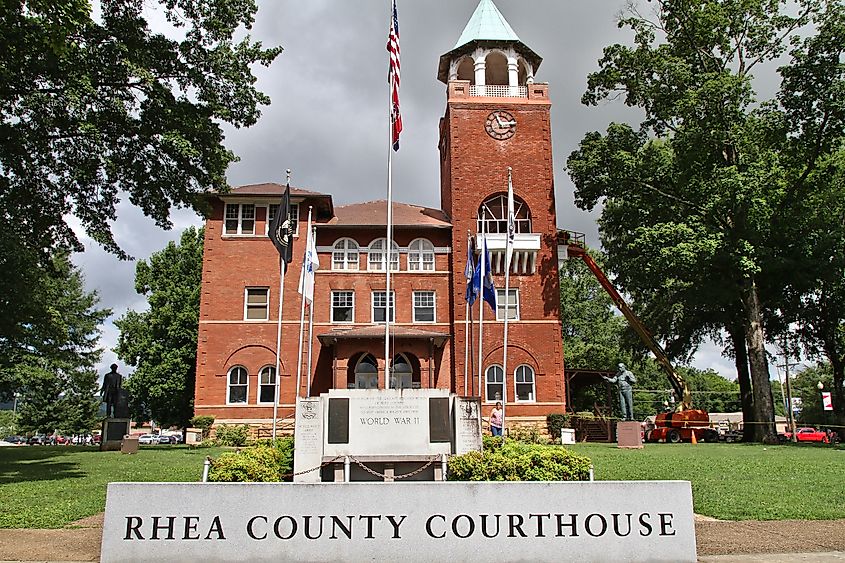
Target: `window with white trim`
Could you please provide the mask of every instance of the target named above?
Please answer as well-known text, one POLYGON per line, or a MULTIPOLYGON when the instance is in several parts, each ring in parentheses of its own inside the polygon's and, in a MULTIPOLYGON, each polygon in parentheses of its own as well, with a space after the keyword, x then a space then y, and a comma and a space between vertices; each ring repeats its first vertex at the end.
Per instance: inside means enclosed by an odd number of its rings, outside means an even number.
POLYGON ((272 404, 275 398, 276 384, 276 371, 274 366, 266 366, 259 371, 259 386, 258 403, 270 403, 272 404))
POLYGON ((413 271, 433 271, 435 268, 435 256, 433 244, 428 239, 420 238, 413 241, 409 244, 408 251, 408 270, 413 271))
POLYGON ((332 323, 350 323, 354 322, 354 291, 332 291, 332 323))
MULTIPOLYGON (((372 241, 368 248, 368 271, 385 271, 385 266, 384 262, 386 255, 386 237, 372 241)), ((399 271, 399 249, 394 240, 390 254, 391 271, 399 271)))
POLYGON ((244 319, 254 321, 266 321, 269 317, 269 288, 251 288, 247 287, 245 291, 244 319))
POLYGON ((357 242, 349 238, 343 238, 334 243, 332 254, 332 270, 359 270, 359 246, 357 242))
POLYGON ((227 404, 246 404, 248 395, 248 374, 246 368, 239 366, 235 366, 228 371, 227 378, 227 404))
MULTIPOLYGON (((293 233, 297 237, 299 233, 299 204, 295 203, 291 205, 291 220, 294 227, 293 233)), ((268 212, 266 224, 266 234, 269 233, 269 225, 273 220, 280 206, 279 204, 270 204, 268 207, 268 212)))
POLYGON ((531 366, 523 364, 517 367, 514 374, 515 386, 515 397, 517 402, 535 402, 535 382, 534 371, 531 366))
POLYGON ((520 321, 519 298, 518 289, 509 289, 507 305, 505 301, 505 289, 497 289, 497 302, 496 321, 504 321, 505 317, 505 309, 507 308, 509 321, 520 321))
POLYGON ((413 322, 418 323, 431 323, 435 322, 435 291, 415 291, 413 294, 413 322))
POLYGON ((502 367, 498 365, 493 365, 488 367, 485 373, 485 402, 491 402, 502 401, 504 386, 504 373, 502 367))
MULTIPOLYGON (((385 291, 376 291, 372 293, 372 323, 384 323, 387 312, 387 300, 385 291)), ((391 290, 389 307, 390 315, 390 322, 395 322, 395 292, 391 290)))
POLYGON ((224 234, 229 235, 255 235, 255 204, 230 204, 225 204, 224 234))
MULTIPOLYGON (((494 233, 508 233, 508 208, 506 195, 496 195, 484 201, 478 211, 477 227, 479 232, 494 233)), ((519 197, 514 197, 514 205, 515 233, 532 233, 531 215, 528 207, 519 197)))

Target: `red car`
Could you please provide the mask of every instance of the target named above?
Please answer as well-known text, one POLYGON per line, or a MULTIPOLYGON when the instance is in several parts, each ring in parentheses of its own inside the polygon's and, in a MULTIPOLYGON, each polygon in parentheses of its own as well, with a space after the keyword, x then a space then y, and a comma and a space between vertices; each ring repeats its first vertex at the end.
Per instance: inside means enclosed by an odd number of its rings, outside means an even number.
MULTIPOLYGON (((827 433, 808 427, 797 429, 796 434, 796 438, 798 442, 812 442, 829 443, 829 438, 827 433)), ((787 441, 792 439, 792 432, 786 432, 784 435, 787 441)))

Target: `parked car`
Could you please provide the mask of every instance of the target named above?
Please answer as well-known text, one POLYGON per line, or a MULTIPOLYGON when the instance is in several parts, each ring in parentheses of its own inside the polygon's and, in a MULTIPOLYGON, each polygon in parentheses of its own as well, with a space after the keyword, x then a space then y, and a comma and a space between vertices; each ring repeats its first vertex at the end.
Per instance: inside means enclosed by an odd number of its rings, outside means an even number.
POLYGON ((146 445, 157 444, 159 443, 159 439, 158 435, 152 434, 143 434, 138 437, 139 444, 146 445))
POLYGON ((158 443, 161 444, 171 444, 176 443, 173 439, 173 437, 169 435, 162 434, 158 436, 158 443))
POLYGON ((102 440, 102 435, 100 434, 96 434, 94 435, 93 436, 93 442, 96 446, 97 445, 101 444, 102 440))
POLYGON ((34 435, 28 439, 27 443, 31 445, 44 445, 48 443, 48 439, 47 436, 39 434, 40 435, 34 435))
POLYGON ((4 437, 3 441, 13 444, 18 444, 23 445, 27 443, 26 438, 21 436, 15 435, 4 437))
MULTIPOLYGON (((804 427, 798 429, 795 434, 797 442, 810 442, 829 443, 829 437, 827 433, 810 427, 804 427)), ((781 435, 783 436, 782 441, 790 441, 792 437, 792 432, 787 432, 781 435)))

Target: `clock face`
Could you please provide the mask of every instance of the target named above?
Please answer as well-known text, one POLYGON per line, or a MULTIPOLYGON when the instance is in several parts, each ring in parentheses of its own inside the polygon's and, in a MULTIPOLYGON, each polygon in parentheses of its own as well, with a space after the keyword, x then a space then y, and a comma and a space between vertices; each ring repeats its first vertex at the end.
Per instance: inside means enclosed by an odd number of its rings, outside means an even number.
POLYGON ((510 138, 515 134, 517 125, 515 118, 511 113, 503 110, 497 110, 490 113, 487 118, 485 124, 485 131, 493 138, 499 140, 505 140, 510 138))

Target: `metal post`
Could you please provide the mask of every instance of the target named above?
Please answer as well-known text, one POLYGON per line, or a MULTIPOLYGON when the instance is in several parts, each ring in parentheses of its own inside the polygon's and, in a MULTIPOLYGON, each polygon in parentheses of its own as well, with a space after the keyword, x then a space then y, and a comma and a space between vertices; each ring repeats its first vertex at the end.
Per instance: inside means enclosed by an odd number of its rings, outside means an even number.
POLYGON ((447 458, 445 453, 441 453, 441 472, 442 480, 445 481, 447 480, 447 458))
POLYGON ((344 456, 344 482, 348 483, 350 480, 351 467, 350 464, 350 457, 348 456, 344 456))
POLYGON ((208 482, 208 477, 211 464, 211 457, 206 457, 204 464, 202 476, 202 482, 208 482))
POLYGON ((590 463, 589 470, 589 480, 590 482, 594 481, 594 466, 591 464, 590 463))

